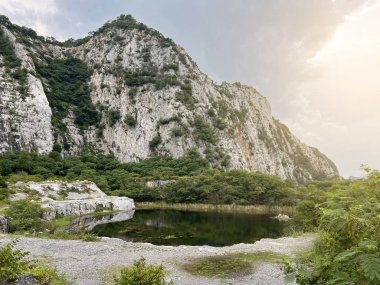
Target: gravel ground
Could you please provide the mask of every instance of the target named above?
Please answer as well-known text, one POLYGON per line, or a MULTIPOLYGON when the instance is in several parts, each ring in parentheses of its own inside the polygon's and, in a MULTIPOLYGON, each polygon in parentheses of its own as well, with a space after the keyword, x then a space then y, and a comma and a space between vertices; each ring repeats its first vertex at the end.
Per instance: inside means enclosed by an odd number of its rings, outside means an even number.
MULTIPOLYGON (((173 281, 175 285, 209 285, 220 284, 265 285, 280 285, 285 284, 283 274, 278 266, 270 264, 263 264, 257 267, 254 273, 244 276, 222 280, 193 276, 182 270, 179 265, 193 258, 220 255, 228 253, 264 251, 271 251, 291 256, 298 251, 308 248, 316 237, 310 236, 296 237, 287 237, 276 239, 263 239, 253 244, 238 244, 221 248, 206 246, 157 246, 146 243, 134 243, 112 238, 104 238, 99 242, 85 242, 77 240, 53 240, 49 239, 20 237, 17 246, 29 252, 31 258, 45 258, 61 272, 66 274, 76 285, 97 285, 104 284, 101 280, 101 270, 118 266, 131 265, 136 258, 145 257, 148 263, 162 263, 169 272, 168 278, 173 281)), ((0 244, 7 243, 15 237, 0 234, 0 244)))

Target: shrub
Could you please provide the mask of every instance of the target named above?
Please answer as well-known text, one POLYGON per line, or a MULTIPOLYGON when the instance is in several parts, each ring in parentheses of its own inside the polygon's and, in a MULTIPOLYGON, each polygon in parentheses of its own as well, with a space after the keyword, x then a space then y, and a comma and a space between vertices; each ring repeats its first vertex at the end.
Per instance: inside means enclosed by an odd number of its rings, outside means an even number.
POLYGON ((0 176, 0 201, 6 199, 8 197, 8 193, 7 184, 4 178, 5 177, 0 176))
POLYGON ((4 246, 0 248, 0 281, 11 281, 16 279, 18 275, 27 269, 28 262, 23 259, 28 254, 25 252, 14 248, 15 242, 4 245, 4 246))
POLYGON ((10 219, 9 228, 10 232, 35 230, 38 231, 42 229, 44 224, 42 219, 43 217, 43 210, 39 204, 33 203, 26 200, 18 200, 20 201, 15 201, 10 204, 7 210, 6 215, 10 219))
POLYGON ((55 151, 59 153, 61 153, 62 149, 62 146, 60 144, 56 143, 54 143, 53 147, 53 151, 55 151))
POLYGON ((165 72, 171 70, 175 71, 175 72, 179 70, 179 67, 177 63, 169 63, 171 64, 166 64, 162 67, 162 71, 165 72))
POLYGON ((188 108, 191 110, 194 109, 196 101, 196 100, 193 96, 191 84, 190 83, 186 83, 186 84, 181 85, 181 91, 176 92, 175 97, 176 100, 182 103, 188 108))
POLYGON ((291 222, 292 226, 294 226, 296 230, 300 230, 309 231, 315 230, 318 226, 319 220, 321 216, 321 212, 314 201, 310 200, 304 200, 296 207, 296 211, 292 221, 291 222))
MULTIPOLYGON (((321 213, 317 219, 319 238, 312 249, 296 259, 293 266, 290 266, 286 269, 294 274, 299 284, 366 284, 371 285, 380 284, 380 227, 379 218, 380 206, 379 202, 380 196, 380 172, 368 170, 368 179, 345 183, 336 183, 326 190, 325 202, 319 205, 321 213)), ((303 204, 303 210, 312 209, 313 205, 310 201, 303 204)), ((315 217, 310 213, 307 218, 314 222, 315 217)))
POLYGON ((42 284, 61 285, 69 285, 70 283, 64 275, 60 275, 55 268, 47 267, 40 264, 36 262, 30 262, 24 259, 28 254, 28 253, 18 249, 14 249, 16 242, 11 243, 7 244, 0 248, 0 283, 3 284, 2 282, 11 282, 17 279, 18 276, 22 274, 29 274, 33 276, 36 280, 42 284))
POLYGON ((135 117, 131 115, 127 115, 124 120, 125 124, 131 127, 137 126, 136 125, 137 121, 135 117))
POLYGON ((147 265, 144 258, 140 258, 134 262, 133 266, 127 267, 122 270, 120 278, 117 278, 116 281, 118 285, 137 285, 135 284, 144 285, 162 285, 167 284, 164 279, 166 274, 163 265, 147 265))
POLYGON ((194 129, 195 127, 194 133, 196 140, 211 143, 215 143, 219 140, 218 139, 217 135, 214 129, 200 116, 195 116, 193 123, 194 129))
POLYGON ((160 135, 158 135, 154 137, 149 143, 149 147, 151 151, 153 151, 157 148, 160 143, 161 145, 162 140, 160 135))
POLYGON ((59 274, 56 269, 56 268, 51 267, 42 265, 37 263, 30 266, 30 268, 24 273, 29 274, 30 274, 34 276, 36 280, 42 284, 57 285, 69 285, 71 284, 64 275, 59 274))
POLYGON ((114 109, 110 111, 109 112, 109 125, 112 127, 113 126, 120 120, 121 116, 120 110, 116 110, 114 109))

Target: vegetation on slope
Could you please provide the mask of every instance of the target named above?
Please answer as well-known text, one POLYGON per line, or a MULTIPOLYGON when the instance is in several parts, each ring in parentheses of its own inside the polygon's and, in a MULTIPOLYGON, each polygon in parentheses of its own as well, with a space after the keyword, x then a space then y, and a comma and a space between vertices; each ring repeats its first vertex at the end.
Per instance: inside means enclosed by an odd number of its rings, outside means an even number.
POLYGON ((0 155, 0 173, 8 182, 29 179, 38 180, 64 178, 68 180, 77 179, 85 179, 93 181, 105 192, 112 195, 128 196, 138 201, 164 201, 172 203, 200 203, 223 204, 268 204, 293 203, 287 198, 290 184, 274 176, 240 170, 225 171, 211 168, 208 161, 200 156, 197 152, 194 151, 183 157, 175 159, 170 157, 164 158, 152 157, 141 162, 119 163, 110 156, 96 156, 85 154, 79 157, 70 157, 63 159, 54 152, 49 155, 41 155, 23 152, 15 153, 7 153, 0 155), (146 183, 152 180, 171 180, 162 187, 151 187, 146 183))
POLYGON ((27 82, 27 71, 21 68, 21 60, 16 56, 14 47, 13 46, 9 39, 5 36, 4 31, 0 28, 0 56, 2 56, 2 61, 0 66, 4 66, 8 74, 14 79, 18 81, 19 85, 17 89, 21 94, 22 96, 26 96, 28 91, 27 82))
POLYGON ((316 184, 307 193, 304 200, 298 207, 293 223, 299 229, 313 230, 319 232, 320 237, 312 250, 300 256, 293 264, 288 267, 288 271, 293 273, 300 284, 356 284, 371 285, 380 284, 380 172, 365 168, 369 176, 363 180, 328 184, 324 183, 316 184))
POLYGON ((100 116, 91 100, 89 89, 87 83, 89 80, 91 73, 85 64, 81 60, 70 57, 62 59, 48 59, 46 64, 36 61, 36 67, 38 74, 46 80, 49 88, 45 88, 48 100, 53 112, 52 122, 54 127, 64 131, 66 127, 61 121, 68 116, 71 109, 75 117, 74 122, 79 128, 84 129, 99 122, 100 116))

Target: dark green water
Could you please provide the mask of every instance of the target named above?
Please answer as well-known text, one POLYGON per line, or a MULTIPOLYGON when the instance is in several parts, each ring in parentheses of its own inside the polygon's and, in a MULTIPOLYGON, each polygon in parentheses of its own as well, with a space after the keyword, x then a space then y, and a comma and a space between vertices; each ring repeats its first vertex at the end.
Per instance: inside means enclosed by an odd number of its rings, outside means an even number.
POLYGON ((264 215, 259 215, 236 213, 200 212, 195 212, 171 210, 137 210, 132 219, 126 221, 110 223, 97 226, 92 231, 100 236, 115 237, 129 241, 142 242, 147 242, 158 245, 200 245, 225 246, 240 243, 252 243, 262 238, 275 238, 281 236, 283 229, 283 225, 276 220, 264 215))

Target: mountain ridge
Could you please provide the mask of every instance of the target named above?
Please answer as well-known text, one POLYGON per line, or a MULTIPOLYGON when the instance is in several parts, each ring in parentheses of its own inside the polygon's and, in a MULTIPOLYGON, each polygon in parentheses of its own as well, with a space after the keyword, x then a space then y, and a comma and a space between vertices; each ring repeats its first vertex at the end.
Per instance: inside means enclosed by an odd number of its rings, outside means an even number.
POLYGON ((333 162, 315 148, 308 147, 292 134, 288 128, 272 116, 269 101, 252 87, 236 83, 216 84, 201 71, 184 49, 158 32, 135 20, 129 15, 121 15, 116 20, 108 22, 99 29, 83 39, 58 42, 53 39, 40 37, 33 30, 14 25, 4 16, 0 17, 1 34, 0 69, 0 111, 0 152, 23 150, 45 153, 55 150, 64 156, 77 155, 84 149, 114 155, 120 162, 137 161, 153 155, 180 157, 195 148, 216 167, 228 168, 239 168, 273 174, 300 182, 340 176, 333 162))

